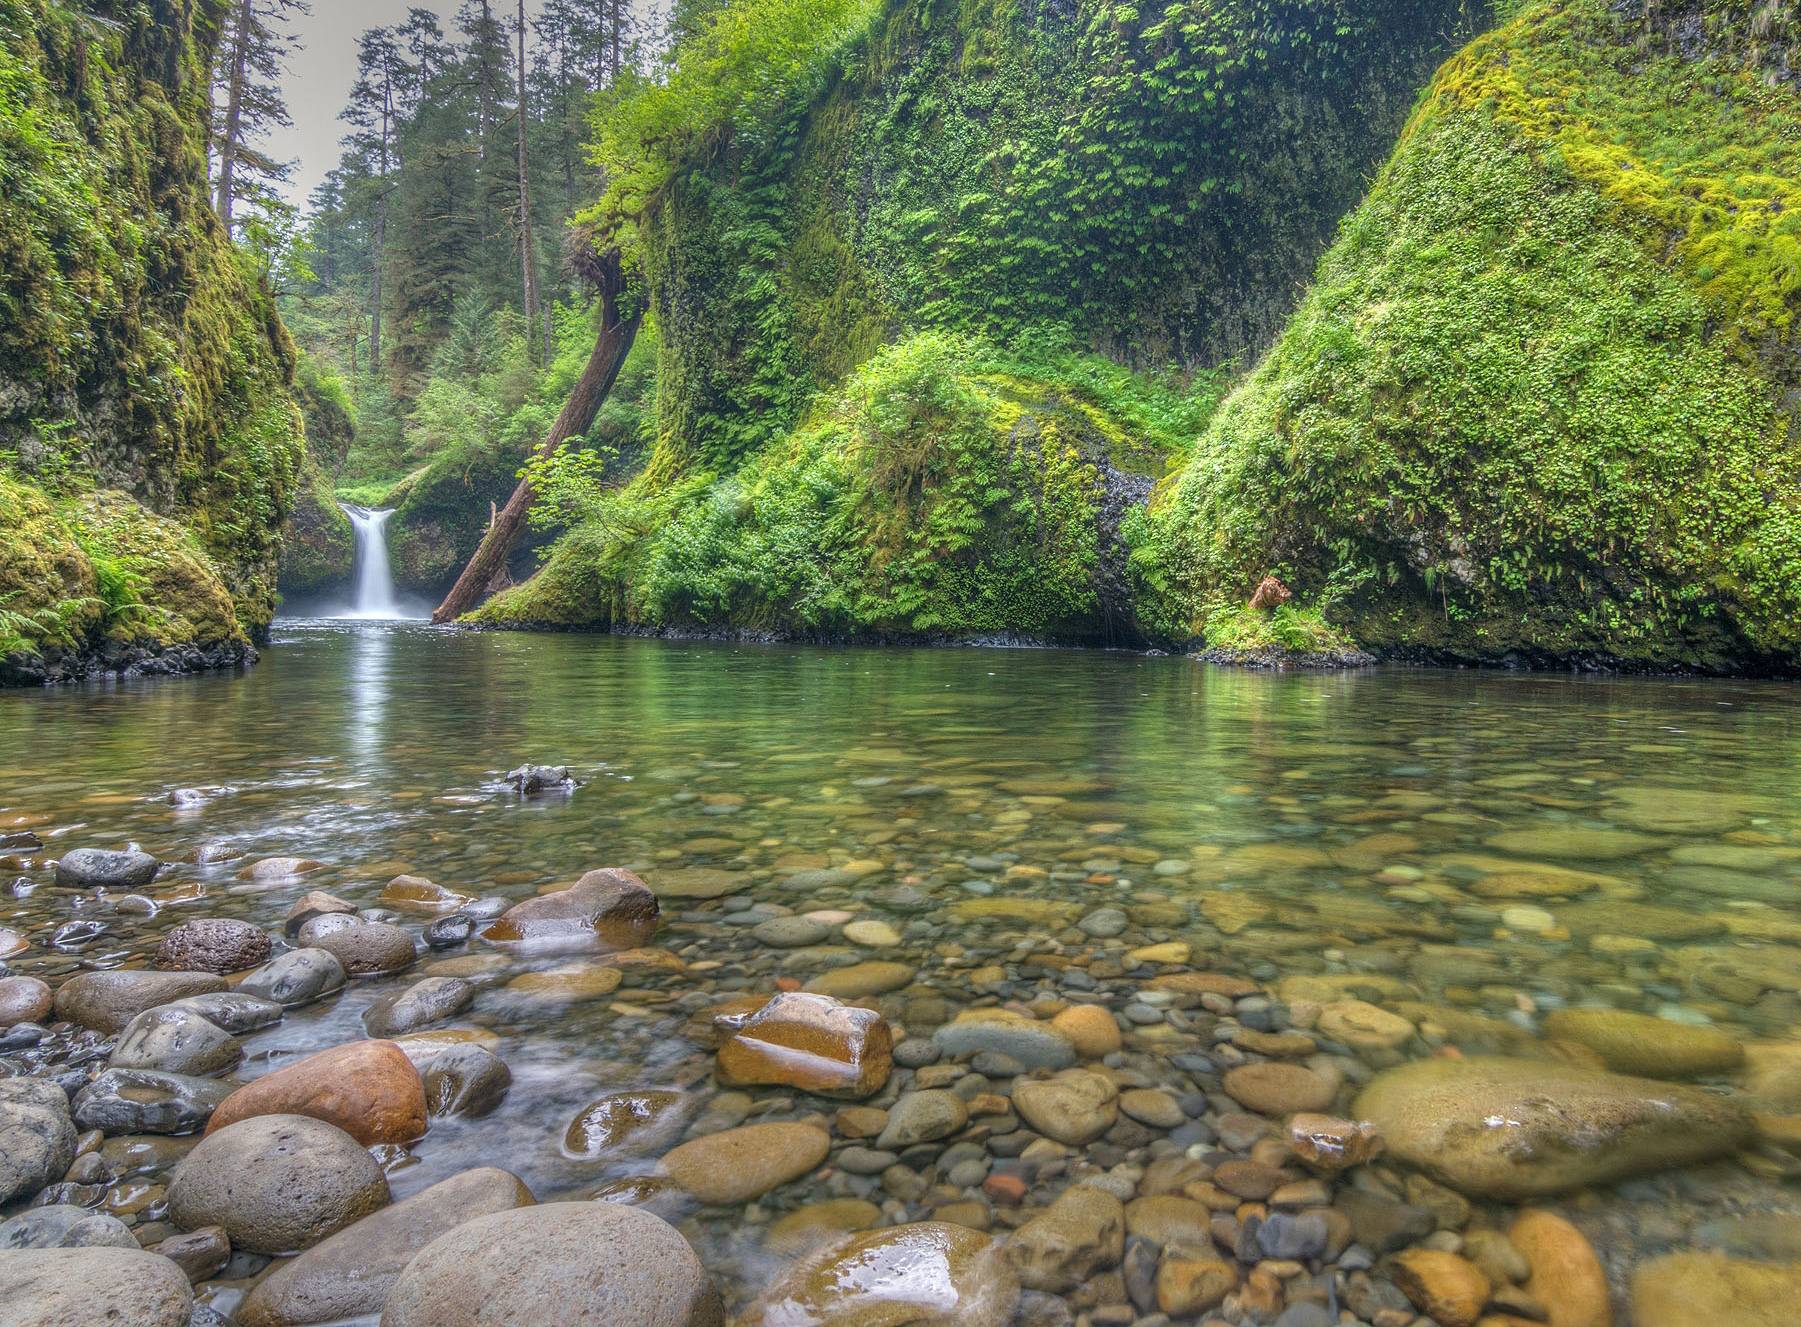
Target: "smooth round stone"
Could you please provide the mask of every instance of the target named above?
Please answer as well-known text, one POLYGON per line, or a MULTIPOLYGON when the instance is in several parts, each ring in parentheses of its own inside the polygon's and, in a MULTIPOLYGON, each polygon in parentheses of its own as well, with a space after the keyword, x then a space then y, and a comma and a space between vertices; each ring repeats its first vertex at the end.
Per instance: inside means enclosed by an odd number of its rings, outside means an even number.
POLYGON ((1095 1005, 1074 1005, 1057 1014, 1051 1021, 1051 1027, 1070 1041, 1082 1059, 1100 1059, 1121 1049, 1123 1042, 1122 1035, 1111 1011, 1104 1007, 1095 1005))
POLYGON ((1512 930, 1534 934, 1542 934, 1551 930, 1556 926, 1555 916, 1547 909, 1526 905, 1513 905, 1502 910, 1501 917, 1502 925, 1512 930))
POLYGON ((1413 1024, 1404 1018, 1361 1000, 1349 999, 1331 1002, 1321 1009, 1316 1025, 1318 1031, 1356 1050, 1392 1050, 1403 1046, 1413 1038, 1415 1031, 1413 1024))
POLYGON ((821 994, 848 1001, 867 998, 901 989, 913 981, 917 969, 907 964, 883 961, 868 961, 825 972, 808 981, 803 988, 806 992, 821 994))
POLYGON ((423 1079, 428 1115, 435 1117, 482 1117, 496 1109, 510 1088, 512 1075, 504 1062, 479 1045, 451 1046, 432 1058, 424 1072, 423 1079))
POLYGON ((324 891, 310 891, 290 907, 283 924, 284 934, 293 940, 307 924, 319 917, 333 914, 350 915, 356 912, 355 905, 343 899, 324 891))
POLYGON ((1553 1306, 1554 1327, 1612 1327, 1611 1298, 1607 1274, 1593 1248, 1576 1226, 1549 1211, 1526 1210, 1514 1222, 1507 1233, 1510 1244, 1525 1260, 1530 1270, 1524 1290, 1541 1305, 1553 1306))
POLYGON ((1174 1129, 1186 1123, 1187 1117, 1177 1099, 1168 1093, 1157 1089, 1131 1089, 1119 1094, 1119 1109, 1129 1118, 1153 1128, 1174 1129))
POLYGON ((1089 936, 1102 939, 1115 937, 1123 933, 1129 925, 1127 914, 1119 908, 1103 908, 1088 914, 1077 923, 1079 929, 1089 936))
POLYGON ((388 1203, 390 1190, 380 1167, 367 1150, 343 1130, 317 1119, 294 1115, 262 1115, 213 1131, 176 1166, 167 1191, 171 1219, 184 1231, 218 1225, 226 1230, 235 1249, 274 1255, 306 1249, 388 1203))
POLYGON ((184 998, 158 1008, 164 1010, 175 1009, 191 1011, 226 1032, 239 1035, 274 1025, 282 1020, 283 1010, 281 1004, 241 991, 228 991, 184 998))
POLYGON ((202 918, 181 923, 165 935, 157 950, 156 966, 162 970, 225 973, 242 971, 255 967, 269 958, 272 946, 269 936, 260 928, 243 921, 227 918, 202 918))
POLYGON ((851 943, 870 948, 887 948, 897 946, 902 942, 902 935, 889 923, 877 920, 852 921, 844 926, 842 934, 851 943))
POLYGON ((565 1155, 583 1160, 620 1159, 648 1155, 661 1150, 675 1139, 691 1114, 682 1094, 670 1091, 642 1090, 605 1095, 586 1106, 566 1130, 563 1145, 565 1155))
POLYGON ((781 916, 762 922, 753 927, 751 933, 760 943, 777 948, 798 948, 820 944, 830 936, 830 928, 822 923, 803 916, 781 916))
POLYGON ((1007 1245, 1007 1254, 1017 1269, 1023 1286, 1038 1291, 1066 1294, 1097 1274, 1118 1266, 1124 1253, 1125 1213, 1120 1198, 1092 1184, 1074 1184, 1014 1233, 1007 1245))
POLYGON ((238 1064, 244 1054, 237 1039, 194 1011, 171 1005, 150 1009, 136 1016, 124 1029, 109 1061, 110 1068, 143 1069, 203 1077, 227 1072, 238 1064))
POLYGON ((402 1048, 389 1040, 364 1040, 322 1050, 242 1086, 219 1103, 208 1126, 209 1135, 252 1117, 311 1117, 344 1130, 365 1146, 408 1143, 424 1135, 427 1128, 424 1089, 420 1074, 402 1048))
POLYGON ((58 1085, 37 1078, 0 1079, 0 1205, 30 1196, 62 1177, 76 1156, 77 1132, 70 1118, 69 1100, 58 1085))
POLYGON ((617 1327, 723 1327, 726 1318, 717 1293, 694 1251, 674 1228, 650 1213, 627 1205, 603 1203, 551 1203, 478 1217, 433 1240, 405 1266, 384 1304, 381 1327, 586 1327, 591 1323, 617 1327))
POLYGON ((337 959, 347 974, 354 977, 392 973, 408 968, 415 960, 417 953, 413 933, 401 927, 381 922, 364 922, 351 927, 332 931, 321 936, 308 936, 304 927, 301 937, 311 945, 324 950, 337 959))
POLYGON ((52 1205, 32 1208, 0 1224, 0 1250, 108 1247, 135 1249, 139 1246, 129 1227, 115 1217, 76 1206, 52 1205))
POLYGON ((284 882, 326 869, 326 864, 313 859, 296 857, 272 857, 258 860, 243 867, 237 872, 237 879, 241 881, 267 884, 284 882))
POLYGON ((737 1319, 737 1327, 873 1327, 877 1324, 915 1324, 919 1327, 1007 1327, 1020 1299, 1019 1279, 1007 1257, 987 1234, 944 1222, 926 1222, 867 1232, 806 1257, 737 1319))
POLYGON ((480 933, 484 942, 520 952, 537 953, 596 951, 640 948, 650 944, 661 920, 657 899, 637 875, 614 867, 587 872, 572 887, 523 901, 510 908, 480 933))
POLYGON ((234 1316, 237 1327, 310 1327, 378 1313, 400 1274, 414 1255, 439 1237, 478 1217, 531 1205, 534 1199, 524 1183, 506 1170, 483 1168, 462 1173, 370 1214, 275 1269, 254 1287, 234 1316))
POLYGON ((83 972, 65 982, 57 991, 53 1003, 56 1017, 110 1035, 120 1032, 138 1014, 147 1009, 193 995, 226 991, 227 981, 215 973, 121 970, 83 972))
POLYGON ((808 1124, 780 1122, 744 1126, 692 1139, 664 1156, 659 1169, 672 1181, 702 1203, 725 1205, 749 1201, 812 1171, 824 1161, 830 1149, 830 1136, 823 1130, 808 1124))
POLYGON ((1264 1115, 1285 1116, 1300 1113, 1320 1113, 1329 1110, 1336 1095, 1337 1084, 1328 1077, 1302 1066, 1276 1062, 1258 1062, 1233 1068, 1224 1075, 1223 1086, 1227 1095, 1247 1109, 1264 1115))
POLYGON ((341 989, 347 980, 345 968, 333 954, 321 948, 306 947, 291 951, 278 956, 245 977, 237 987, 239 992, 256 996, 288 1008, 305 1005, 341 989))
POLYGON ((826 1245, 835 1243, 848 1234, 871 1227, 881 1219, 881 1211, 875 1204, 862 1199, 842 1198, 811 1204, 780 1216, 769 1225, 764 1237, 764 1247, 779 1256, 795 1257, 826 1245))
POLYGON ((1724 1073, 1743 1065, 1745 1049, 1735 1038, 1715 1028, 1614 1009, 1559 1009, 1545 1016, 1544 1029, 1546 1037, 1575 1042, 1596 1052, 1609 1069, 1622 1073, 1665 1079, 1677 1079, 1724 1073))
POLYGON ((1118 1090, 1111 1078, 1086 1070, 1068 1070, 1048 1080, 1026 1079, 1014 1084, 1012 1100, 1014 1107, 1029 1126, 1048 1137, 1071 1146, 1083 1146, 1095 1140, 1116 1122, 1118 1114, 1118 1090))
POLYGON ((0 979, 0 1029, 6 1029, 22 1023, 41 1023, 49 1013, 52 1005, 51 987, 39 979, 26 976, 7 976, 0 979))
POLYGON ((373 1036, 388 1037, 417 1030, 431 1023, 451 1018, 474 1002, 478 989, 471 983, 456 977, 426 977, 406 990, 369 1008, 363 1015, 364 1025, 373 1036))
POLYGON ((123 1134, 187 1134, 201 1129, 218 1105, 233 1091, 231 1085, 207 1078, 138 1069, 110 1068, 81 1090, 74 1100, 74 1119, 84 1129, 97 1129, 109 1136, 123 1134))
POLYGON ((159 869, 159 862, 152 855, 136 850, 113 851, 79 847, 63 854, 55 866, 55 880, 58 885, 69 888, 138 889, 150 884, 159 869))
POLYGON ((429 948, 436 950, 447 950, 467 943, 473 936, 477 920, 466 911, 460 911, 447 916, 435 919, 425 928, 424 939, 429 948))
POLYGON ((191 1290, 186 1276, 174 1262, 165 1257, 133 1249, 95 1248, 14 1251, 0 1258, 0 1321, 8 1327, 95 1327, 96 1323, 134 1327, 188 1327, 193 1307, 191 1290))
POLYGON ((1563 1192, 1732 1153, 1750 1140, 1753 1121, 1737 1104, 1697 1089, 1553 1062, 1484 1056, 1461 1059, 1428 1058, 1390 1069, 1375 1077, 1356 1099, 1354 1117, 1373 1123, 1395 1158, 1470 1196, 1518 1199, 1563 1192))
POLYGON ((964 1101, 951 1091, 936 1089, 911 1092, 901 1096, 890 1110, 885 1125, 876 1142, 877 1148, 893 1150, 943 1139, 961 1130, 968 1121, 968 1110, 964 1101))
POLYGON ((1715 1252, 1687 1252, 1667 1255, 1641 1264, 1634 1272, 1630 1297, 1633 1327, 1790 1327, 1795 1322, 1797 1301, 1801 1299, 1801 1262, 1764 1263, 1730 1258, 1715 1252))
POLYGON ((1077 1059, 1074 1044, 1053 1026, 1005 1009, 970 1011, 936 1030, 932 1039, 944 1054, 954 1059, 971 1058, 985 1051, 1006 1056, 1028 1069, 1058 1069, 1067 1067, 1077 1059))

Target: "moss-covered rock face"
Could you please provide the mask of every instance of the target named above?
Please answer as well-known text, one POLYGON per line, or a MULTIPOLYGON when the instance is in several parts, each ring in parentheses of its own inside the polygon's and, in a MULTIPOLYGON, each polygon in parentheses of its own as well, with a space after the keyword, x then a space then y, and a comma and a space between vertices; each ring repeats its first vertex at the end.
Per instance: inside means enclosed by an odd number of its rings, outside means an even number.
POLYGON ((390 559, 396 584, 404 590, 434 596, 448 589, 481 542, 495 507, 507 501, 517 484, 521 456, 510 447, 498 446, 466 449, 440 458, 404 480, 382 502, 396 511, 388 526, 390 559))
POLYGON ((279 566, 280 584, 284 598, 308 599, 348 582, 353 573, 356 535, 350 521, 338 504, 328 479, 310 457, 285 526, 279 566))
MULTIPOLYGON (((206 201, 205 153, 209 67, 220 6, 213 0, 101 0, 77 7, 39 0, 0 0, 0 307, 0 467, 54 508, 93 489, 118 489, 187 530, 230 594, 229 622, 170 604, 175 617, 219 632, 216 643, 230 649, 273 614, 279 532, 303 463, 303 430, 288 390, 293 351, 265 289, 246 276, 206 201)), ((0 530, 11 564, 31 555, 11 524, 0 530)), ((170 566, 170 592, 194 569, 170 566)), ((158 630, 145 615, 132 628, 140 637, 158 630)), ((153 594, 164 581, 140 569, 153 594)))
POLYGON ((1663 7, 1649 15, 1593 0, 1530 5, 1444 66, 1366 202, 1347 220, 1306 301, 1269 356, 1221 409, 1182 473, 1134 526, 1134 564, 1147 613, 1167 636, 1191 635, 1271 572, 1367 646, 1400 654, 1721 670, 1801 665, 1801 439, 1795 393, 1801 351, 1801 86, 1787 69, 1781 14, 1735 2, 1663 7))

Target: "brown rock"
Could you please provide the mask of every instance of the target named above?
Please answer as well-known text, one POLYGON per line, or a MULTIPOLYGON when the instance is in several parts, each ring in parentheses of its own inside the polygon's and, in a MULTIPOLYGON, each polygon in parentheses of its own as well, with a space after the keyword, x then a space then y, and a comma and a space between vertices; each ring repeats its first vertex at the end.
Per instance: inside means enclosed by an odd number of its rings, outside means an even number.
POLYGON ((834 1098, 863 1099, 881 1090, 892 1071, 892 1037, 888 1022, 875 1011, 845 1005, 828 996, 801 992, 780 993, 749 1018, 718 1050, 716 1068, 720 1082, 729 1086, 780 1085, 834 1098))
POLYGON ((1312 1113, 1301 1113, 1289 1121, 1288 1138, 1290 1147, 1305 1164, 1322 1171, 1335 1172, 1363 1164, 1382 1153, 1384 1142, 1372 1124, 1312 1113))
POLYGON ((1155 1284, 1158 1308, 1164 1313, 1177 1317, 1194 1315, 1218 1306, 1238 1286, 1238 1272, 1234 1265, 1217 1258, 1165 1257, 1159 1266, 1155 1284))
POLYGON ((40 1023, 49 1014, 52 1003, 52 994, 48 985, 39 979, 26 976, 0 977, 0 1029, 9 1028, 21 1022, 40 1023))
POLYGON ((324 915, 354 914, 357 910, 354 904, 324 891, 315 890, 306 894, 289 909, 283 924, 284 934, 292 940, 307 922, 324 915))
POLYGON ((1613 1318, 1606 1274, 1591 1244, 1575 1226, 1557 1215, 1544 1210, 1528 1210, 1520 1214, 1508 1232, 1509 1242, 1524 1256, 1531 1270, 1524 1290, 1549 1311, 1551 1327, 1612 1327, 1613 1318))
POLYGON ((425 878, 403 874, 393 878, 378 897, 377 901, 381 906, 402 911, 433 915, 445 914, 456 911, 470 901, 470 896, 450 890, 425 878))
POLYGON ((1634 1273, 1631 1288, 1632 1327, 1793 1327, 1801 1297, 1801 1262, 1761 1263, 1731 1258, 1719 1253, 1688 1252, 1665 1256, 1641 1265, 1634 1273))
POLYGON ((1131 1235, 1144 1238, 1163 1247, 1205 1251, 1211 1249, 1211 1212, 1206 1206, 1191 1199, 1170 1195, 1155 1195, 1134 1200, 1126 1206, 1127 1230, 1131 1235))
POLYGON ((642 1156, 660 1150, 677 1136, 690 1113, 682 1094, 670 1091, 634 1091, 604 1095, 584 1108, 566 1130, 563 1147, 567 1155, 585 1160, 608 1159, 642 1156))
POLYGON ((1446 1327, 1474 1327, 1493 1290, 1488 1278, 1477 1266, 1456 1254, 1439 1250, 1415 1247, 1396 1255, 1392 1264, 1392 1277, 1417 1309, 1446 1327))
POLYGON ((1331 1107, 1337 1091, 1337 1083, 1327 1076, 1299 1065, 1273 1062, 1263 1062, 1239 1066, 1227 1072, 1223 1080, 1224 1090, 1232 1099, 1249 1110, 1271 1116, 1324 1112, 1331 1107))
POLYGON ((916 973, 916 968, 903 963, 884 961, 867 961, 822 973, 807 982, 804 989, 809 992, 827 995, 844 1000, 862 999, 900 989, 911 983, 916 973))
POLYGON ((240 1120, 260 1115, 295 1114, 326 1121, 344 1130, 364 1145, 410 1142, 426 1134, 426 1101, 421 1076, 402 1049, 392 1041, 364 1040, 318 1052, 235 1090, 216 1108, 207 1126, 208 1135, 240 1120))
POLYGON ((702 1203, 731 1204, 748 1201, 810 1172, 824 1161, 830 1149, 829 1133, 808 1124, 783 1122, 749 1125, 689 1140, 663 1157, 660 1168, 663 1174, 702 1203))
POLYGON ((1019 1283, 1009 1262, 986 1234, 943 1222, 927 1222, 867 1232, 804 1259, 737 1319, 738 1327, 914 1327, 1008 1327, 1019 1299, 1019 1283))
POLYGON ((1052 1204, 1017 1230, 1008 1242, 1007 1251, 1025 1288, 1054 1293, 1068 1293, 1098 1274, 1118 1266, 1124 1253, 1125 1213, 1119 1198, 1095 1186, 1077 1184, 1066 1189, 1052 1204))
POLYGON ((511 908, 482 932, 481 939, 498 946, 538 953, 618 950, 645 947, 656 933, 661 917, 656 898, 637 875, 621 869, 609 868, 589 872, 568 889, 526 900, 511 908))
POLYGON ((1075 1005, 1056 1015, 1051 1021, 1051 1026, 1069 1039, 1083 1059, 1099 1059, 1122 1048, 1122 1036, 1112 1013, 1104 1007, 1092 1005, 1075 1005))

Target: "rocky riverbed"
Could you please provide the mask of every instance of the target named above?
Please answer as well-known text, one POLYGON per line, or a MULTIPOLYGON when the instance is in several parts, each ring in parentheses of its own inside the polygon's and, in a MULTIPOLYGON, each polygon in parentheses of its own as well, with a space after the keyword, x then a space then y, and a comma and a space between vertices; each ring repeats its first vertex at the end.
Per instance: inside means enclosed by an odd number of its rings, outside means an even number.
MULTIPOLYGON (((720 655, 677 688, 622 674, 589 694, 535 652, 510 671, 385 672, 393 636, 351 671, 409 723, 389 734, 337 726, 332 674, 304 687, 292 653, 230 688, 189 682, 131 697, 50 697, 16 713, 64 736, 95 715, 97 739, 0 756, 0 1322, 554 1324, 900 1327, 905 1324, 1269 1327, 1653 1327, 1788 1324, 1801 1282, 1801 922, 1801 819, 1776 772, 1794 743, 1768 708, 1757 732, 1654 686, 1596 693, 1407 678, 1403 706, 1371 708, 1383 674, 1346 681, 1234 677, 1189 711, 1183 662, 881 655, 887 711, 879 720, 757 665, 719 696, 720 655), (1116 707, 1067 689, 1090 666, 1097 689, 1142 669, 1116 707), (947 697, 939 669, 999 674, 947 697), (552 694, 583 699, 556 725, 552 694), (507 778, 529 753, 555 765, 507 778)), ((444 649, 506 651, 516 644, 451 639, 444 649)))

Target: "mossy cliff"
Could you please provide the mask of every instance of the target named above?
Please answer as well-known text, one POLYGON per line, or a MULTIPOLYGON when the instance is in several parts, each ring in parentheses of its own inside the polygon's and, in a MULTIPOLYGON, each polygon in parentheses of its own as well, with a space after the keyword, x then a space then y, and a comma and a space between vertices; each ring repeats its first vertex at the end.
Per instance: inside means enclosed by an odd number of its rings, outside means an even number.
MULTIPOLYGON (((744 42, 771 41, 769 31, 821 23, 834 42, 775 107, 704 134, 629 227, 660 334, 658 442, 644 475, 612 510, 613 528, 570 539, 553 572, 492 607, 486 619, 927 635, 1008 632, 1102 639, 1126 636, 1109 571, 1121 558, 1110 513, 1122 490, 1095 465, 1099 434, 1134 424, 1104 393, 1163 402, 1197 427, 1220 367, 1255 355, 1275 336, 1319 254, 1396 136, 1420 87, 1473 21, 1467 6, 1442 0, 1185 0, 1166 8, 934 0, 857 5, 784 0, 747 27, 744 42), (917 523, 906 530, 913 559, 945 565, 904 594, 855 574, 842 594, 813 595, 787 580, 792 565, 705 563, 723 519, 795 533, 790 486, 817 483, 830 470, 835 535, 862 550, 863 566, 893 575, 894 511, 928 511, 941 496, 976 524, 934 535, 917 523), (913 420, 893 389, 911 366, 934 391, 913 420), (1046 495, 1079 489, 1090 518, 1079 535, 1046 495), (877 434, 920 453, 906 469, 877 462, 877 434), (1086 443, 1068 425, 1077 403, 1106 421, 1086 443), (1048 426, 1090 472, 1065 474, 1065 453, 1033 442, 1048 426), (1039 581, 1015 569, 1043 549, 1039 581), (934 433, 934 410, 955 415, 954 431, 934 433), (962 496, 964 462, 981 478, 962 496)), ((683 53, 701 82, 759 62, 722 37, 683 53)), ((1127 439, 1139 477, 1155 480, 1180 441, 1151 428, 1127 439)), ((830 564, 843 550, 808 544, 783 556, 830 564)))
POLYGON ((107 0, 71 7, 44 0, 0 0, 0 462, 6 506, 21 519, 0 521, 0 678, 15 681, 74 675, 92 668, 191 666, 240 659, 273 613, 279 530, 302 472, 305 433, 289 391, 294 354, 265 288, 245 271, 206 202, 207 77, 221 7, 213 0, 107 0))
POLYGON ((1570 0, 1529 6, 1443 67, 1366 202, 1346 222, 1307 299, 1269 356, 1221 408, 1180 477, 1167 484, 1133 531, 1142 610, 1170 637, 1198 633, 1272 571, 1359 641, 1382 652, 1440 657, 1728 670, 1801 665, 1801 115, 1794 10, 1776 4, 1713 3, 1652 9, 1570 0))

